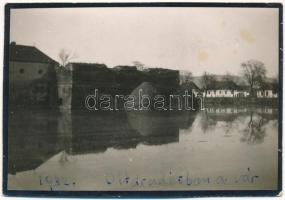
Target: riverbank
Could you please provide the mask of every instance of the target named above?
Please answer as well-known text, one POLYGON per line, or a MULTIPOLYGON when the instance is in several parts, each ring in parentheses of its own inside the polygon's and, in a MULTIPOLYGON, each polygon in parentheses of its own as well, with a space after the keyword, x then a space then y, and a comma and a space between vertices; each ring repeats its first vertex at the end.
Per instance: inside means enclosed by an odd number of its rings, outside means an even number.
POLYGON ((204 101, 205 106, 210 105, 235 105, 239 106, 246 105, 253 106, 251 105, 267 106, 271 106, 276 107, 278 104, 278 98, 205 98, 204 101))

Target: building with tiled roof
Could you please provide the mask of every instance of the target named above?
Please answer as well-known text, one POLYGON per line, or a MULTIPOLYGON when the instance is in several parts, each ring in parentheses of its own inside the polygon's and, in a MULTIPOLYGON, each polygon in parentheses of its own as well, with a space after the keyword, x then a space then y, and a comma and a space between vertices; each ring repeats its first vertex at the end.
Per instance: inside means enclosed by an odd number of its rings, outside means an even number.
POLYGON ((20 62, 24 62, 43 63, 54 64, 58 64, 57 62, 45 54, 37 48, 33 46, 19 45, 14 42, 13 41, 10 45, 9 58, 10 61, 20 62))
POLYGON ((58 99, 57 98, 57 87, 56 70, 55 70, 58 65, 58 63, 37 48, 32 46, 19 45, 14 42, 10 43, 9 56, 9 103, 12 107, 17 106, 15 107, 38 106, 49 106, 56 107, 58 99))

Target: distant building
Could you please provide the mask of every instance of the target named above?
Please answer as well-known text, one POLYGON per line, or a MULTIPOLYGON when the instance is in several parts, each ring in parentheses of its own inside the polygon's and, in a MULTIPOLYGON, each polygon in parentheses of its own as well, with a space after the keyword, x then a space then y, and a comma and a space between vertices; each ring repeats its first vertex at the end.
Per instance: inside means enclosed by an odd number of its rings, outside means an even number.
MULTIPOLYGON (((232 81, 216 81, 215 84, 211 85, 208 89, 203 91, 203 96, 207 98, 236 98, 240 98, 249 97, 250 95, 250 90, 249 86, 245 85, 238 85, 232 81)), ((267 83, 262 86, 263 87, 254 88, 253 91, 253 95, 258 98, 276 98, 278 97, 277 90, 277 84, 271 83, 267 83)))
POLYGON ((197 94, 201 92, 200 88, 192 81, 190 81, 182 83, 180 87, 181 89, 181 90, 185 91, 187 90, 190 95, 192 92, 193 92, 196 97, 197 95, 197 94))
POLYGON ((35 47, 31 46, 18 45, 14 42, 10 43, 9 60, 9 104, 12 108, 14 107, 21 107, 26 108, 26 106, 52 107, 57 108, 57 84, 56 73, 55 69, 59 64, 35 47))
POLYGON ((256 91, 256 94, 257 98, 276 98, 278 97, 277 92, 277 84, 271 83, 267 83, 265 84, 256 91))
POLYGON ((234 97, 248 97, 250 94, 249 86, 243 85, 239 85, 239 90, 235 90, 234 93, 234 97))
POLYGON ((207 90, 203 92, 203 96, 206 97, 220 97, 231 98, 235 97, 235 93, 237 95, 240 91, 240 90, 239 86, 232 81, 217 81, 216 83, 210 86, 207 90))

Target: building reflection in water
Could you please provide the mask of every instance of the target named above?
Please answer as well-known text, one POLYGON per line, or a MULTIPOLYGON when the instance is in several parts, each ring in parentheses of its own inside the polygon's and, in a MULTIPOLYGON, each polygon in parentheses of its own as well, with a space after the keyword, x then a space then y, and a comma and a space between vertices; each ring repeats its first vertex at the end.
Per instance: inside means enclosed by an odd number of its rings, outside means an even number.
POLYGON ((179 130, 183 129, 191 132, 194 121, 199 119, 196 124, 200 127, 202 133, 209 132, 215 129, 219 123, 225 124, 224 133, 230 135, 233 128, 234 123, 239 123, 238 126, 244 127, 241 131, 241 142, 245 142, 249 144, 255 144, 262 143, 266 135, 265 126, 272 120, 277 121, 277 113, 272 109, 246 109, 224 108, 211 108, 204 112, 197 113, 189 112, 156 112, 152 111, 148 112, 113 112, 107 111, 89 112, 75 111, 71 112, 57 113, 53 111, 17 111, 11 112, 9 116, 8 161, 8 170, 10 174, 14 174, 18 172, 35 169, 56 154, 61 153, 59 162, 63 164, 69 160, 69 155, 85 154, 92 153, 100 153, 105 152, 108 148, 125 149, 136 148, 138 144, 155 145, 161 145, 179 142, 179 130), (247 123, 242 123, 240 119, 244 119, 247 123))
POLYGON ((57 153, 61 151, 61 147, 58 146, 57 142, 59 138, 58 137, 57 126, 59 121, 57 119, 57 113, 53 111, 26 111, 17 110, 9 112, 8 127, 9 132, 8 137, 8 173, 13 174, 20 171, 24 171, 34 169, 40 165, 48 159, 57 153))
MULTIPOLYGON (((196 117, 192 117, 192 121, 187 118, 176 118, 176 114, 164 113, 149 111, 141 112, 143 111, 119 112, 99 111, 101 112, 74 112, 72 115, 72 150, 71 154, 78 154, 104 152, 111 147, 117 149, 125 149, 134 148, 139 144, 160 145, 179 141, 179 132, 180 124, 185 125, 186 122, 182 122, 188 120, 188 126, 191 126, 195 118, 196 117)), ((190 115, 196 115, 193 113, 187 113, 190 115)))

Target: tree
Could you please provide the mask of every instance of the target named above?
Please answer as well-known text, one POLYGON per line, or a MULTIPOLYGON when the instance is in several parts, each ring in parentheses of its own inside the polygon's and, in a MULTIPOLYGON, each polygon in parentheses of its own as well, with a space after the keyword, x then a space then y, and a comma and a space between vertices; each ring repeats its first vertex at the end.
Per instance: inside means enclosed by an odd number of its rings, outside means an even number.
POLYGON ((180 82, 185 83, 189 83, 192 79, 192 73, 187 71, 185 72, 184 72, 180 75, 180 79, 183 80, 180 82))
POLYGON ((74 56, 76 55, 70 52, 65 49, 61 49, 58 55, 59 59, 60 59, 61 65, 62 67, 66 68, 68 63, 77 56, 74 56))
POLYGON ((233 80, 233 78, 231 74, 227 72, 226 75, 223 76, 223 80, 227 82, 228 82, 233 80))
POLYGON ((202 74, 201 83, 203 88, 206 93, 207 91, 210 87, 214 87, 216 83, 216 79, 214 75, 212 74, 210 74, 206 72, 204 72, 203 76, 202 74))
POLYGON ((133 61, 133 65, 136 66, 137 70, 142 71, 146 70, 147 68, 144 64, 139 61, 133 61))
POLYGON ((274 95, 276 92, 277 94, 279 87, 278 89, 279 85, 279 81, 278 78, 273 78, 272 83, 271 82, 274 95))
POLYGON ((264 85, 266 78, 266 71, 264 63, 260 61, 256 60, 250 60, 241 64, 243 77, 244 77, 249 85, 250 89, 250 95, 253 96, 253 89, 256 87, 260 87, 263 85, 264 85))

